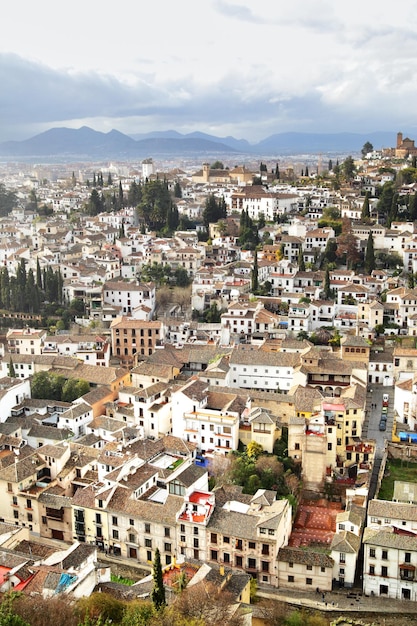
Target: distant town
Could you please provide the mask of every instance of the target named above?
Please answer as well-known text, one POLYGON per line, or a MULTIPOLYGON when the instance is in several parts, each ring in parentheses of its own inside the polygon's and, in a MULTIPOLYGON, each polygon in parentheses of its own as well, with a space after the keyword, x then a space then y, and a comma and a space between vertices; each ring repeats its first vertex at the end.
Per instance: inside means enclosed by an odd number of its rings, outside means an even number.
POLYGON ((378 151, 369 141, 357 148, 357 156, 338 158, 319 155, 262 159, 219 156, 209 161, 173 157, 163 162, 151 157, 135 162, 29 164, 17 161, 0 163, 0 592, 20 591, 24 596, 85 598, 97 590, 114 594, 114 564, 143 570, 141 579, 129 588, 133 597, 155 599, 155 562, 161 570, 161 588, 173 602, 180 585, 192 587, 204 579, 218 595, 227 591, 237 615, 249 616, 255 592, 313 593, 324 606, 326 593, 417 602, 417 145, 399 132, 394 146, 378 151))

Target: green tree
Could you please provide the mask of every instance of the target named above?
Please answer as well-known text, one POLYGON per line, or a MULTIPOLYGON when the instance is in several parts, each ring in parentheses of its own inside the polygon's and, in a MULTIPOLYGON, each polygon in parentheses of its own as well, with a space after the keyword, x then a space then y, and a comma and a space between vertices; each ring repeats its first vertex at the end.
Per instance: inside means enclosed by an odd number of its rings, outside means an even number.
POLYGON ((38 208, 38 200, 36 192, 33 188, 30 192, 29 195, 29 200, 27 206, 27 208, 33 211, 37 212, 38 208))
POLYGON ((154 586, 151 595, 152 602, 156 610, 160 610, 162 608, 166 605, 165 590, 163 582, 163 578, 161 562, 159 549, 156 547, 155 554, 153 564, 153 576, 154 586))
POLYGON ((174 197, 177 198, 182 198, 182 190, 179 181, 176 181, 174 187, 174 197))
POLYGON ((9 377, 12 378, 16 378, 16 374, 12 358, 10 355, 9 366, 8 365, 9 373, 9 377))
POLYGON ((210 169, 219 169, 223 170, 224 169, 224 165, 222 161, 216 160, 210 167, 210 169))
POLYGON ((137 207, 141 199, 141 187, 134 181, 133 181, 130 186, 128 193, 128 205, 131 207, 137 207))
POLYGON ((370 193, 366 192, 364 201, 362 207, 361 217, 361 221, 367 222, 368 221, 370 217, 369 198, 369 194, 370 193))
POLYGON ((258 277, 258 261, 257 250, 255 249, 254 253, 254 257, 253 266, 251 272, 251 289, 252 293, 256 294, 258 291, 259 286, 258 277))
POLYGON ((18 596, 17 592, 12 592, 5 595, 2 599, 0 606, 0 626, 30 626, 30 624, 14 612, 13 605, 15 600, 18 596))
POLYGON ((217 200, 214 194, 210 194, 206 200, 205 207, 203 211, 203 221, 207 230, 210 223, 217 223, 218 221, 227 217, 227 209, 226 204, 224 198, 217 200))
POLYGON ((363 158, 369 153, 373 151, 373 145, 368 140, 363 146, 361 150, 361 153, 363 158))
POLYGON ((347 180, 351 180, 353 178, 355 171, 355 166, 353 158, 350 156, 348 156, 343 163, 343 169, 344 175, 347 180))
POLYGON ((302 247, 300 247, 298 257, 298 267, 300 272, 305 272, 306 270, 306 269, 303 252, 302 247))
POLYGON ((15 193, 7 190, 4 184, 0 182, 0 217, 3 217, 9 214, 17 204, 17 197, 15 193))
POLYGON ((90 391, 90 386, 87 380, 80 379, 73 379, 69 378, 71 379, 66 380, 62 387, 61 400, 65 402, 71 402, 80 397, 84 395, 90 391))
POLYGON ((414 193, 414 194, 410 196, 408 206, 408 219, 411 221, 416 221, 417 219, 417 193, 414 193))
POLYGON ((88 215, 93 216, 97 215, 103 211, 103 205, 101 197, 96 188, 94 188, 91 193, 89 200, 86 207, 88 215))
POLYGON ((333 290, 331 289, 330 282, 330 273, 329 268, 326 268, 325 274, 324 285, 323 289, 325 296, 326 299, 332 299, 333 297, 333 290))
POLYGON ((278 180, 280 179, 280 172, 279 165, 277 162, 275 169, 275 179, 278 180))
POLYGON ((365 257, 365 271, 370 275, 375 268, 375 259, 374 244, 372 232, 370 231, 367 242, 365 257))
POLYGON ((391 209, 393 199, 395 192, 394 184, 391 180, 383 185, 381 194, 378 201, 377 205, 377 209, 380 214, 387 220, 391 209))
POLYGON ((107 182, 107 186, 110 187, 114 184, 113 183, 111 172, 109 172, 108 175, 107 182))
POLYGON ((156 178, 156 180, 147 181, 141 188, 140 199, 137 205, 137 214, 139 219, 143 221, 148 229, 159 231, 166 225, 167 214, 168 210, 172 205, 172 199, 166 182, 156 178))

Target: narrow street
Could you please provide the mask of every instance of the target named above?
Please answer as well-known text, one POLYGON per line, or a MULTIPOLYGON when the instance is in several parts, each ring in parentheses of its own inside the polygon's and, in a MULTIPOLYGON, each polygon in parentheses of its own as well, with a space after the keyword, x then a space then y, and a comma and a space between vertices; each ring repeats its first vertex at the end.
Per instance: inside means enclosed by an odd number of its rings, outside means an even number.
POLYGON ((362 438, 373 439, 376 443, 376 447, 374 463, 369 489, 369 499, 375 498, 376 492, 377 482, 385 447, 385 442, 391 440, 393 421, 394 387, 375 384, 368 387, 366 407, 366 415, 362 431, 362 438), (389 400, 386 424, 386 430, 382 432, 379 428, 381 418, 383 402, 383 395, 387 393, 389 396, 389 400))

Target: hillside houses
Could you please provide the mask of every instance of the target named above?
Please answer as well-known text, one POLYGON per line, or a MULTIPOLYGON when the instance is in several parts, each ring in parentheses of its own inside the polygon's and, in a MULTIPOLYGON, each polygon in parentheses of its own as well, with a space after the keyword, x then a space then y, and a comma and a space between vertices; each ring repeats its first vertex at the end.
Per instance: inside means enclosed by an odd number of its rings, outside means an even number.
MULTIPOLYGON (((56 188, 49 191, 55 215, 39 222, 21 210, 0 221, 0 257, 14 280, 23 266, 42 277, 52 267, 62 275, 62 311, 44 321, 10 312, 0 358, 0 502, 0 521, 41 537, 88 548, 70 571, 86 566, 88 591, 98 550, 127 560, 134 566, 150 567, 158 547, 164 567, 191 560, 246 573, 261 583, 285 589, 330 591, 333 586, 350 587, 362 574, 365 588, 377 594, 414 599, 414 580, 409 579, 415 556, 395 531, 415 532, 412 519, 369 503, 369 520, 365 514, 372 473, 382 452, 381 441, 414 433, 417 423, 415 378, 417 322, 417 300, 412 278, 393 265, 398 258, 407 272, 415 272, 415 223, 394 221, 388 226, 377 215, 377 198, 371 200, 371 222, 351 222, 356 249, 364 251, 371 232, 380 257, 373 271, 360 273, 350 268, 349 258, 324 257, 337 247, 337 226, 320 226, 318 221, 330 207, 353 220, 360 220, 364 189, 374 189, 382 181, 366 167, 350 188, 334 191, 307 178, 297 187, 269 179, 269 188, 250 184, 254 174, 244 167, 214 170, 205 164, 200 172, 179 174, 183 196, 178 202, 182 230, 153 232, 131 206, 86 216, 73 213, 89 196, 81 184, 65 195, 56 188), (33 376, 50 374, 66 381, 87 381, 89 391, 72 402, 32 398, 33 376), (373 386, 395 387, 390 400, 396 423, 377 439, 367 435, 369 403, 373 386), (186 221, 201 219, 208 194, 225 200, 229 215, 206 228, 186 221), (250 489, 230 483, 230 464, 253 447, 250 489), (241 211, 254 220, 265 219, 257 242, 246 246, 239 244, 241 211), (281 472, 266 488, 258 486, 257 453, 270 471, 273 462, 281 472), (65 331, 59 315, 75 308, 75 325, 65 331), (365 569, 359 572, 364 521, 365 569)), ((120 177, 127 196, 131 178, 120 177)))

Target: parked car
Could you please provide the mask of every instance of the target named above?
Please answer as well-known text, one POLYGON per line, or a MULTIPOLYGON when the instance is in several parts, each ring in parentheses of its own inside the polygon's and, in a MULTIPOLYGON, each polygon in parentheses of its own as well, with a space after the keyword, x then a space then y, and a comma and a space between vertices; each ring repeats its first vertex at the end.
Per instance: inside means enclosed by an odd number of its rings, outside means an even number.
POLYGON ((383 414, 387 414, 388 410, 388 407, 387 406, 383 406, 382 408, 382 412, 383 414))
POLYGON ((383 394, 383 406, 388 406, 389 402, 389 394, 385 394, 387 393, 383 394))
POLYGON ((381 420, 379 424, 379 430, 382 431, 386 431, 386 420, 381 420))
POLYGON ((382 413, 380 417, 380 420, 383 421, 387 421, 387 415, 386 413, 382 413))

